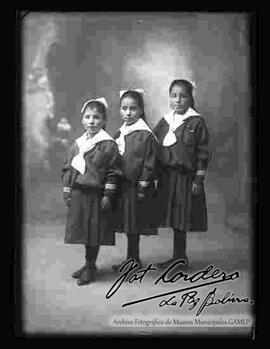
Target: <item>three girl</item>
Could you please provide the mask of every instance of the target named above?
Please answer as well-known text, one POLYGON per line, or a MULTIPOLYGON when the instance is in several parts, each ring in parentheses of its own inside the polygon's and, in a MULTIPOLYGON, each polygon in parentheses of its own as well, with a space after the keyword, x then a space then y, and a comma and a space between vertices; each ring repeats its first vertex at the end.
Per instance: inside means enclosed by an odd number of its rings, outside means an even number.
MULTIPOLYGON (((106 107, 99 100, 90 100, 83 107, 82 112, 83 116, 82 121, 86 131, 72 146, 69 158, 63 170, 64 198, 69 207, 65 239, 66 243, 80 243, 85 245, 86 264, 72 276, 78 279, 78 285, 87 284, 95 279, 96 271, 95 263, 100 245, 113 245, 115 241, 114 231, 123 232, 127 235, 127 259, 134 259, 140 268, 142 265, 139 253, 140 235, 157 234, 157 227, 171 227, 174 231, 174 250, 172 258, 158 266, 166 267, 178 259, 184 259, 188 265, 186 249, 186 231, 207 231, 207 214, 204 184, 205 175, 210 156, 208 150, 209 134, 204 119, 195 109, 192 84, 186 80, 174 80, 169 89, 170 111, 159 122, 153 132, 145 121, 144 104, 142 95, 143 91, 135 90, 122 91, 120 97, 120 113, 124 122, 113 139, 103 130, 106 120, 106 107), (158 178, 156 191, 153 183, 158 178)), ((114 270, 118 270, 122 264, 112 266, 114 270)))

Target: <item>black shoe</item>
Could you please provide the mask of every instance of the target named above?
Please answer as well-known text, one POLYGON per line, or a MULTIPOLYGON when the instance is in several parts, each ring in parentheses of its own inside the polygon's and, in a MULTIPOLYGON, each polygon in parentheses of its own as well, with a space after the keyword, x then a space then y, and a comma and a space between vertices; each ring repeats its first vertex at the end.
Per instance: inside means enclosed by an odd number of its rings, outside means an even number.
POLYGON ((71 276, 76 279, 78 279, 84 270, 86 269, 87 265, 86 263, 83 267, 73 273, 72 274, 71 276))
MULTIPOLYGON (((112 269, 116 272, 120 269, 122 265, 128 261, 129 260, 126 260, 121 263, 122 264, 114 265, 112 267, 112 269)), ((140 260, 136 260, 138 261, 134 261, 138 264, 138 267, 137 268, 141 269, 142 267, 142 262, 140 260)))
POLYGON ((186 263, 185 264, 179 263, 176 268, 186 269, 188 267, 189 263, 188 258, 186 257, 182 257, 184 258, 177 258, 179 259, 172 258, 164 262, 158 263, 157 262, 157 266, 163 269, 166 269, 178 260, 180 259, 185 260, 186 263))
POLYGON ((96 267, 94 266, 86 265, 86 267, 82 272, 78 279, 77 284, 79 286, 81 286, 89 284, 92 282, 94 282, 96 279, 96 267))

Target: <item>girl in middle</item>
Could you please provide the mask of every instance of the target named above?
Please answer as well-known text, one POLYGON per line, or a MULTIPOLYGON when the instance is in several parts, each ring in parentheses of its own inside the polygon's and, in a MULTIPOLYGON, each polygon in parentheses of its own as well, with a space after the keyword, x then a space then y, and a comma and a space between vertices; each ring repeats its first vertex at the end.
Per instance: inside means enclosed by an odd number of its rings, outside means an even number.
MULTIPOLYGON (((123 176, 121 186, 119 212, 119 224, 118 231, 126 233, 127 237, 127 260, 132 259, 136 261, 140 268, 142 265, 139 255, 139 251, 140 235, 157 235, 157 229, 154 224, 153 209, 155 194, 155 188, 154 184, 155 174, 157 145, 155 137, 152 131, 145 121, 143 94, 145 94, 142 89, 134 90, 120 91, 120 113, 124 122, 114 137, 119 149, 121 160, 121 168, 123 176)), ((112 267, 115 271, 119 269, 123 262, 112 267)))

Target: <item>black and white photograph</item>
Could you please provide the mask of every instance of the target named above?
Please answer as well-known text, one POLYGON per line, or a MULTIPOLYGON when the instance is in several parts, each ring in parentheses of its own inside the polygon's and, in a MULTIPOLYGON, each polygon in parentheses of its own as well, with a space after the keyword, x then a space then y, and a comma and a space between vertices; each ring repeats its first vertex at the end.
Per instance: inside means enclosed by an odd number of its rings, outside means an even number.
POLYGON ((21 286, 21 333, 25 336, 127 336, 141 337, 201 335, 243 336, 254 340, 256 333, 256 302, 253 285, 255 277, 254 259, 255 231, 253 223, 254 187, 256 180, 252 157, 255 140, 252 130, 255 117, 252 44, 252 26, 254 14, 247 12, 153 12, 107 12, 21 11, 18 18, 20 82, 20 97, 17 101, 21 130, 21 156, 22 210, 20 256, 21 273, 17 278, 21 286))

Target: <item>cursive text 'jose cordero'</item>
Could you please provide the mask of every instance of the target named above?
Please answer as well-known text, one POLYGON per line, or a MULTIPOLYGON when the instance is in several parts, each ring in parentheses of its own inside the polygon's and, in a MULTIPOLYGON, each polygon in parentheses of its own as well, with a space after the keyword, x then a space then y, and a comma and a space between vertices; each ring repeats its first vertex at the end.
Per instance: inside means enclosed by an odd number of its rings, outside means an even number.
MULTIPOLYGON (((173 272, 173 271, 177 265, 186 263, 182 260, 177 260, 170 266, 155 280, 154 285, 161 283, 164 284, 174 284, 180 280, 184 282, 187 287, 183 287, 179 289, 145 298, 139 299, 123 304, 122 307, 128 306, 143 302, 149 301, 153 299, 162 298, 159 304, 159 307, 164 307, 177 306, 181 307, 185 304, 189 305, 189 310, 197 308, 196 316, 202 313, 205 308, 215 305, 220 305, 230 303, 253 303, 253 301, 246 298, 235 297, 228 292, 221 298, 217 298, 216 293, 217 289, 216 287, 203 298, 198 296, 196 289, 238 279, 240 275, 238 271, 228 274, 218 269, 215 269, 213 265, 210 265, 206 268, 190 275, 182 271, 173 272), (182 293, 178 299, 175 295, 182 293)), ((150 263, 145 269, 135 270, 138 266, 134 260, 130 259, 119 269, 120 276, 116 280, 109 290, 106 295, 107 299, 111 298, 120 288, 124 281, 128 281, 129 283, 138 282, 142 283, 143 280, 148 273, 155 272, 157 269, 150 263)))

